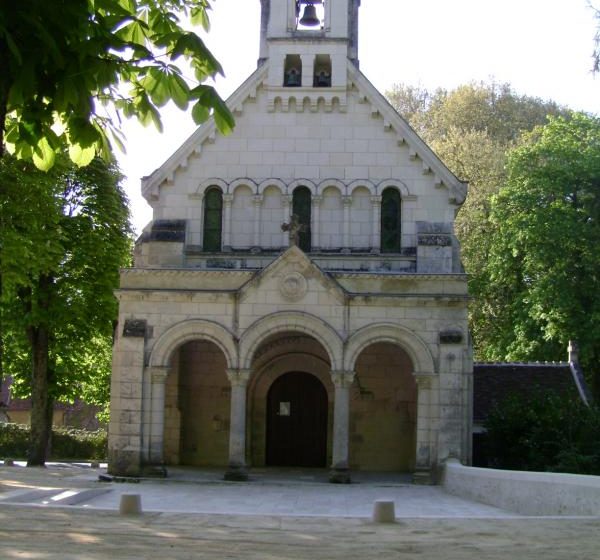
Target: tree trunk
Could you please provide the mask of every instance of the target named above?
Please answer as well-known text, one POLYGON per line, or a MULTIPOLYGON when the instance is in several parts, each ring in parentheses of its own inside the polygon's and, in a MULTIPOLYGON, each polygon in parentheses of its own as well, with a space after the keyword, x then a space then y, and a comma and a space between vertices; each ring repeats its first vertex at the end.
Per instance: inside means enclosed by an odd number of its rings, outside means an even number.
MULTIPOLYGON (((28 332, 32 356, 32 379, 30 445, 27 466, 43 466, 48 456, 51 433, 53 401, 50 390, 51 384, 51 369, 49 365, 49 331, 45 324, 29 327, 28 332)), ((37 307, 44 313, 48 313, 49 301, 49 293, 52 282, 52 278, 48 276, 41 276, 38 281, 38 285, 33 297, 37 297, 37 307)))

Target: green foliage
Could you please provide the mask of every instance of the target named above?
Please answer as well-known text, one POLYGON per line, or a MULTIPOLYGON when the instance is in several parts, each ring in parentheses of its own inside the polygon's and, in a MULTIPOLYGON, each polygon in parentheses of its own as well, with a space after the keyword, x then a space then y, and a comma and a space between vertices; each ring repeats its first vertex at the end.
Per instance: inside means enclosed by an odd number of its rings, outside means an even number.
POLYGON ((486 439, 487 455, 490 466, 497 468, 515 470, 567 472, 571 473, 600 475, 600 407, 587 407, 579 400, 570 400, 549 392, 530 399, 514 396, 497 405, 491 412, 485 425, 487 430, 486 439))
MULTIPOLYGON (((517 94, 506 84, 464 84, 452 91, 438 90, 434 92, 398 85, 388 95, 392 102, 458 177, 469 182, 469 193, 455 221, 455 231, 461 245, 463 264, 469 276, 469 288, 472 298, 469 311, 470 325, 474 340, 475 358, 481 360, 528 359, 533 355, 511 356, 497 337, 502 333, 512 337, 514 321, 501 312, 511 302, 512 293, 491 282, 490 257, 497 237, 496 230, 500 222, 491 219, 492 201, 507 180, 507 154, 522 142, 524 137, 537 126, 546 124, 548 116, 563 116, 567 121, 572 113, 555 103, 517 94)), ((540 359, 561 359, 565 352, 567 342, 563 340, 548 353, 540 352, 534 357, 540 359)), ((523 331, 523 339, 532 339, 532 333, 523 331)))
MULTIPOLYGON (((105 460, 107 456, 107 434, 105 430, 89 431, 71 428, 54 428, 52 434, 52 447, 51 458, 55 460, 105 460)), ((0 457, 16 459, 22 459, 27 457, 29 442, 29 426, 14 424, 0 424, 0 457)))
POLYGON ((600 139, 600 119, 583 114, 574 114, 571 119, 557 118, 528 135, 524 143, 509 154, 507 183, 498 195, 493 198, 490 218, 495 234, 491 242, 487 268, 488 288, 496 297, 488 301, 488 326, 485 351, 487 359, 527 360, 561 358, 570 339, 578 340, 582 365, 585 372, 597 377, 600 370, 600 295, 598 291, 600 276, 600 139))
POLYGON ((219 131, 226 133, 233 128, 233 117, 214 89, 201 83, 222 73, 222 68, 197 34, 184 28, 183 20, 190 18, 193 24, 209 29, 208 11, 211 6, 207 0, 20 0, 16 2, 4 2, 0 8, 0 156, 5 144, 9 152, 19 158, 30 160, 40 169, 49 170, 66 144, 73 162, 84 167, 98 154, 110 160, 112 142, 122 147, 119 121, 121 117, 135 117, 145 125, 152 124, 161 128, 159 109, 171 100, 182 110, 192 104, 192 116, 198 124, 213 114, 219 131))
POLYGON ((3 366, 6 373, 13 376, 14 396, 26 397, 33 393, 32 357, 36 351, 35 333, 42 329, 48 332, 48 371, 43 373, 47 380, 50 399, 72 402, 77 396, 90 403, 106 406, 108 399, 113 323, 117 314, 117 302, 112 292, 118 285, 119 269, 130 262, 131 242, 127 200, 120 186, 121 175, 115 165, 96 159, 84 169, 73 166, 65 156, 60 155, 54 167, 47 173, 40 172, 27 162, 7 156, 0 160, 0 186, 3 196, 0 200, 0 264, 2 287, 0 302, 1 333, 4 344, 3 366))

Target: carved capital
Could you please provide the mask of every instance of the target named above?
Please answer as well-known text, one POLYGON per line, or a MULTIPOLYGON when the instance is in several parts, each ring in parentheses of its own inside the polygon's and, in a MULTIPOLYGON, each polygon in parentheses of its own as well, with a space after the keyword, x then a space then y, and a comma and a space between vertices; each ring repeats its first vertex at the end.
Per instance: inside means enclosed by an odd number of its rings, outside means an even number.
POLYGON ((353 202, 352 196, 346 195, 345 194, 342 198, 343 204, 345 207, 349 207, 352 206, 352 202, 353 202))
POLYGON ((382 196, 371 196, 371 204, 374 206, 380 206, 382 202, 382 196))
POLYGON ((415 380, 419 389, 431 389, 432 385, 432 381, 436 374, 428 373, 414 373, 415 380))
POLYGON ((149 368, 150 372, 151 382, 153 384, 164 384, 166 381, 170 371, 169 367, 159 366, 156 366, 149 368))
POLYGON ((340 370, 338 371, 332 371, 331 374, 332 380, 336 388, 347 388, 351 387, 355 376, 355 372, 350 370, 348 371, 340 370))
POLYGON ((323 199, 324 198, 320 195, 316 195, 312 197, 311 201, 313 206, 320 206, 321 203, 323 199))
POLYGON ((226 372, 228 378, 232 386, 238 386, 245 387, 249 381, 252 371, 249 369, 228 369, 226 372))
POLYGON ((256 206, 260 206, 262 203, 263 199, 263 195, 261 194, 256 194, 258 195, 253 195, 253 204, 256 206))
POLYGON ((226 205, 231 205, 233 202, 234 197, 233 194, 224 194, 223 197, 223 204, 226 205))

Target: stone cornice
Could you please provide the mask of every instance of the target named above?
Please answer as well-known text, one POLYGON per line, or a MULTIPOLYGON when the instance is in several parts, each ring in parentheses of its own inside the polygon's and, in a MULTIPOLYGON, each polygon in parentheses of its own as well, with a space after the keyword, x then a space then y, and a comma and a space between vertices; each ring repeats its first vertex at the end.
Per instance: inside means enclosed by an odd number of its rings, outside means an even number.
MULTIPOLYGON (((363 279, 367 278, 388 279, 392 278, 402 281, 420 280, 453 281, 458 281, 465 282, 469 279, 467 274, 459 274, 455 273, 441 274, 413 273, 381 272, 339 272, 328 272, 329 275, 337 279, 363 279)), ((382 255, 377 255, 377 258, 381 259, 382 255)))
POLYGON ((185 268, 186 269, 176 268, 126 268, 120 270, 121 276, 147 275, 161 277, 174 277, 172 276, 183 277, 198 278, 204 276, 209 277, 228 276, 226 277, 237 276, 246 279, 253 276, 256 271, 252 270, 228 269, 213 269, 209 270, 185 268))

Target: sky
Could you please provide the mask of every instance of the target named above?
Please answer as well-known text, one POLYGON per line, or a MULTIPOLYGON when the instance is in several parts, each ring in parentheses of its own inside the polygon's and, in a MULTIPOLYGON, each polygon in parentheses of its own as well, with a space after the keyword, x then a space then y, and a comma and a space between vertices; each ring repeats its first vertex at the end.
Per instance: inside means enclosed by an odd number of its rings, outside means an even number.
MULTIPOLYGON (((554 101, 574 109, 600 114, 600 76, 591 73, 596 20, 587 0, 362 0, 359 16, 359 51, 360 69, 380 91, 385 92, 398 83, 432 89, 440 87, 450 90, 464 83, 495 80, 500 83, 510 83, 516 93, 554 101)), ((207 35, 198 31, 224 68, 225 76, 216 81, 217 90, 226 99, 255 69, 258 56, 260 20, 260 0, 212 0, 211 31, 207 35)), ((190 116, 168 105, 162 112, 164 130, 162 134, 152 128, 144 128, 132 121, 125 122, 127 154, 118 154, 120 166, 126 177, 125 188, 131 204, 133 227, 138 234, 152 218, 152 210, 141 196, 140 178, 158 168, 196 129, 190 116)), ((600 6, 600 0, 593 0, 596 6, 600 6)))

